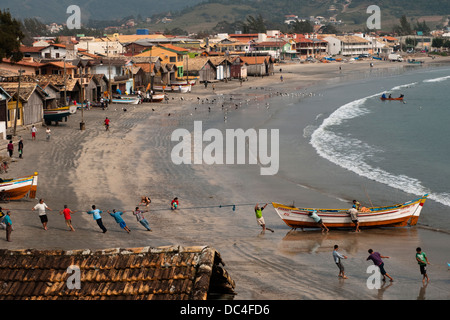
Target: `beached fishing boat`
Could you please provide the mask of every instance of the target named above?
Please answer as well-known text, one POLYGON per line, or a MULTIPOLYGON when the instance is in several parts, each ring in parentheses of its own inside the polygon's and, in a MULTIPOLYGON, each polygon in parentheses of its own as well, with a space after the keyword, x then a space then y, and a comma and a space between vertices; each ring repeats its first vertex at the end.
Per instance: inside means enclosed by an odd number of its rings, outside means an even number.
MULTIPOLYGON (((429 194, 426 194, 420 198, 400 204, 382 207, 373 207, 365 208, 357 214, 360 227, 401 227, 409 225, 416 225, 420 215, 423 206, 429 194)), ((328 209, 306 208, 296 208, 276 203, 271 203, 282 220, 289 226, 293 228, 317 228, 317 223, 307 214, 314 211, 321 218, 324 224, 329 228, 354 228, 355 226, 350 217, 349 209, 328 209)))
POLYGON ((114 98, 112 99, 112 103, 121 104, 139 104, 140 100, 140 98, 136 97, 121 97, 119 98, 114 98))
POLYGON ((71 115, 71 110, 69 106, 65 106, 65 107, 54 108, 50 109, 45 109, 43 110, 44 116, 44 122, 48 124, 52 122, 52 121, 59 122, 71 115))
POLYGON ((149 100, 149 102, 160 102, 164 100, 165 96, 164 94, 153 94, 149 100))
POLYGON ((35 198, 37 189, 38 175, 37 171, 34 174, 29 176, 21 177, 14 179, 1 179, 0 184, 0 193, 5 192, 9 200, 18 200, 24 198, 28 194, 28 198, 35 198))

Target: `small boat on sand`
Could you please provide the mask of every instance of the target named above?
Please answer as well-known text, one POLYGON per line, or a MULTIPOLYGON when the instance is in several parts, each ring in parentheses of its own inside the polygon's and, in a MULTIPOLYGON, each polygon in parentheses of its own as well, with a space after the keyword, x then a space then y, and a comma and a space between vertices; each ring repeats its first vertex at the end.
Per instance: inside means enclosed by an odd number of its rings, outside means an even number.
MULTIPOLYGON (((358 213, 359 227, 401 227, 409 225, 416 225, 425 202, 429 194, 425 194, 420 198, 400 204, 390 205, 392 206, 362 208, 358 213)), ((308 214, 315 211, 317 215, 321 218, 324 224, 329 228, 354 228, 354 224, 351 220, 350 214, 348 213, 349 209, 333 209, 297 208, 275 203, 271 203, 282 220, 289 226, 293 228, 316 228, 317 224, 308 214)))
POLYGON ((140 98, 136 97, 121 97, 119 98, 114 98, 112 99, 112 103, 121 104, 139 104, 140 100, 140 98))
POLYGON ((6 193, 9 200, 17 200, 21 199, 27 195, 30 198, 34 199, 36 195, 38 178, 38 173, 36 172, 32 175, 31 175, 14 179, 0 179, 0 193, 6 193))

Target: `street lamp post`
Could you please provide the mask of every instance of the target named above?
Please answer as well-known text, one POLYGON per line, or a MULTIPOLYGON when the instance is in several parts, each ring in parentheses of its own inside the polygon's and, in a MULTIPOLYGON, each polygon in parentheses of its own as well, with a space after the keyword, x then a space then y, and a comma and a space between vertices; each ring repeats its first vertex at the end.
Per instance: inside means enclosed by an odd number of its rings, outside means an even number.
POLYGON ((80 67, 80 73, 81 91, 81 114, 82 118, 80 124, 80 130, 85 130, 84 115, 83 111, 84 107, 83 102, 84 104, 85 96, 84 88, 83 73, 83 67, 80 67))

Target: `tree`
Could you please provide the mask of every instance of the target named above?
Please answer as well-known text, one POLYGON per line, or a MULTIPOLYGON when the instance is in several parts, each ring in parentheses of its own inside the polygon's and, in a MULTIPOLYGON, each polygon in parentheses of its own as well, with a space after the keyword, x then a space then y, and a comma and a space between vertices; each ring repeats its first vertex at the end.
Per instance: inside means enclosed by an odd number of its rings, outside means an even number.
POLYGON ((297 20, 293 23, 292 24, 292 31, 296 33, 312 33, 314 30, 313 25, 308 21, 301 21, 297 20))
POLYGON ((400 25, 396 25, 393 27, 393 31, 398 34, 401 35, 409 35, 412 33, 412 29, 410 24, 407 19, 405 15, 403 15, 400 19, 400 25))
POLYGON ((267 31, 264 20, 260 14, 256 19, 252 16, 248 16, 246 22, 243 23, 243 32, 246 33, 264 33, 267 31))
POLYGON ((334 25, 328 24, 326 25, 321 27, 320 29, 320 33, 325 34, 339 34, 340 32, 334 25))
POLYGON ((440 38, 433 38, 432 43, 432 47, 436 48, 440 48, 443 47, 444 43, 444 39, 440 38))
POLYGON ((23 54, 20 51, 20 46, 24 36, 23 32, 21 30, 21 26, 20 22, 12 18, 10 12, 5 10, 0 12, 0 59, 5 58, 10 58, 11 60, 16 62, 21 60, 23 58, 23 54))
POLYGON ((428 25, 427 25, 425 21, 421 21, 423 22, 417 22, 417 23, 414 28, 417 31, 422 31, 424 35, 425 34, 429 34, 431 30, 428 25))

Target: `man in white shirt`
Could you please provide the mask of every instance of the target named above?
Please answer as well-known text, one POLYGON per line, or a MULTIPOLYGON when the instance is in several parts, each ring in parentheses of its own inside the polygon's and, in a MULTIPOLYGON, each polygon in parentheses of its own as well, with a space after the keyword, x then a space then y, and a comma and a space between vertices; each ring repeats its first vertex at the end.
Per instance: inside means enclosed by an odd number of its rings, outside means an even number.
POLYGON ((51 209, 45 204, 43 199, 40 199, 38 204, 35 205, 32 209, 32 211, 38 210, 39 217, 43 226, 44 230, 47 230, 47 226, 48 220, 45 209, 46 210, 47 209, 51 211, 53 210, 51 209))

